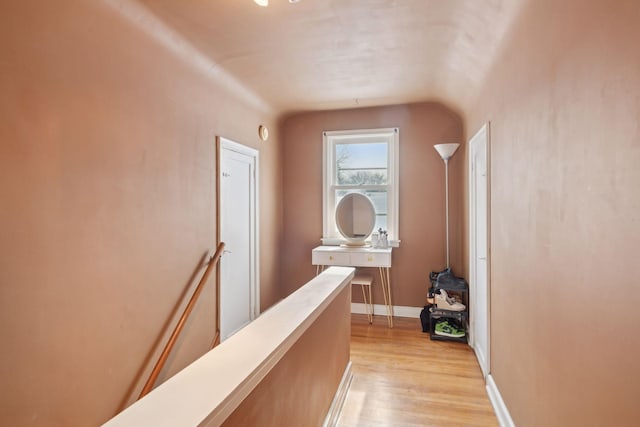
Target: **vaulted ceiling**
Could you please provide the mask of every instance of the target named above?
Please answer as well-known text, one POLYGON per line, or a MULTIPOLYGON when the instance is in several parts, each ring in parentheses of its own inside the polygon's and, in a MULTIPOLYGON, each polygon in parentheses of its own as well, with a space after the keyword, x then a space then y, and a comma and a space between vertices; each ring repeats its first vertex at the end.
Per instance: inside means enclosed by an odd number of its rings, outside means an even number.
POLYGON ((434 100, 443 102, 457 109, 463 109, 474 100, 511 26, 519 15, 525 0, 301 0, 294 4, 286 0, 271 0, 269 7, 260 7, 250 0, 139 0, 145 7, 187 41, 201 54, 236 80, 247 90, 278 112, 287 112, 395 104, 434 100))

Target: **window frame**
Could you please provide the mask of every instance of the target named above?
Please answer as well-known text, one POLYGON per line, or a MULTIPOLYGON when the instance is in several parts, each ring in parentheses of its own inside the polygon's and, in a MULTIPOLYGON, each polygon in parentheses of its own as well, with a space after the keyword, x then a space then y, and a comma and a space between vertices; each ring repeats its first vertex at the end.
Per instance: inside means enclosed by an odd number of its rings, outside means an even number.
POLYGON ((322 245, 339 245, 347 241, 338 234, 334 236, 330 231, 336 229, 335 220, 335 193, 337 189, 353 190, 360 189, 374 189, 386 187, 387 195, 387 227, 389 243, 391 247, 398 247, 400 242, 399 235, 399 127, 388 128, 330 131, 323 131, 323 228, 322 245), (336 169, 335 144, 353 144, 371 142, 379 142, 382 137, 388 145, 387 158, 387 185, 338 185, 335 181, 337 176, 336 169))

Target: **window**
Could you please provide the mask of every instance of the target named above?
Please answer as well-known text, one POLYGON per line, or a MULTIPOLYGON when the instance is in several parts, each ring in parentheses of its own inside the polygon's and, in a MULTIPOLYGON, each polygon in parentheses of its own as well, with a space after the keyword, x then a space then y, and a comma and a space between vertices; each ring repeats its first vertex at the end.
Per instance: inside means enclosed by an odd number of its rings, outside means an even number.
POLYGON ((342 197, 352 191, 367 195, 375 205, 376 219, 375 231, 380 228, 388 231, 389 239, 396 246, 399 239, 398 230, 398 170, 399 128, 394 128, 350 131, 327 131, 323 133, 324 166, 323 223, 323 244, 338 244, 343 242, 335 222, 335 208, 342 197))

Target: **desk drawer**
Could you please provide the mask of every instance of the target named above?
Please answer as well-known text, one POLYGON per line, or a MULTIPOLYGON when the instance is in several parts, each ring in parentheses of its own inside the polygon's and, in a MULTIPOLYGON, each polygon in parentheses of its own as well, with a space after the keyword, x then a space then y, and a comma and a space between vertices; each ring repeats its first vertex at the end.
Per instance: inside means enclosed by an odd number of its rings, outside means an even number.
POLYGON ((390 254, 386 253, 351 253, 351 265, 355 267, 365 267, 369 266, 384 267, 390 267, 391 262, 390 258, 390 254))
POLYGON ((349 253, 332 252, 328 252, 312 251, 312 265, 327 265, 346 266, 350 266, 350 258, 349 253))

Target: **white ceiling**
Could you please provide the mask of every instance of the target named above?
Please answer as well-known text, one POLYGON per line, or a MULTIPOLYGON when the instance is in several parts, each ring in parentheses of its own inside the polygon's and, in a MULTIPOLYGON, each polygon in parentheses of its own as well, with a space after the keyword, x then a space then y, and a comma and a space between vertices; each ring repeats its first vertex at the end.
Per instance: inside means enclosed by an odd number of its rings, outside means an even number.
POLYGON ((394 104, 434 100, 440 101, 461 110, 473 101, 499 50, 507 32, 527 0, 301 0, 293 5, 287 0, 271 0, 268 8, 259 7, 251 0, 139 0, 142 4, 190 43, 198 51, 278 112, 286 112, 394 104))

